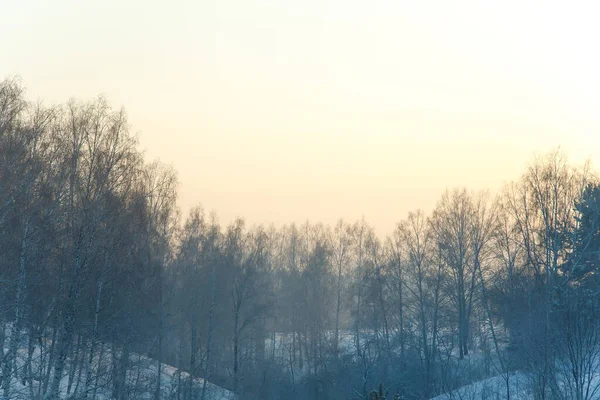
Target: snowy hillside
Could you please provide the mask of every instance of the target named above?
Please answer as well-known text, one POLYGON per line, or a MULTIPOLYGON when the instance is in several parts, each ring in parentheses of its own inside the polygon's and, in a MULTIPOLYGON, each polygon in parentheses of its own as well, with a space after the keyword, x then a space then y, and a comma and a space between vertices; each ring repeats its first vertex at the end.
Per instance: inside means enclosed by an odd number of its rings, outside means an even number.
MULTIPOLYGON (((115 375, 114 362, 123 363, 123 354, 117 351, 115 355, 109 346, 100 344, 101 350, 90 365, 86 362, 78 362, 70 359, 60 384, 60 399, 91 399, 102 400, 115 398, 113 394, 120 381, 115 375)), ((54 377, 45 378, 47 361, 45 355, 41 354, 37 346, 30 356, 26 347, 20 347, 17 353, 16 365, 9 385, 3 384, 0 398, 15 400, 43 399, 54 377)), ((152 389, 156 387, 158 362, 155 360, 132 352, 129 356, 128 367, 124 375, 124 381, 119 391, 123 393, 124 398, 153 399, 155 394, 152 389)), ((183 398, 183 394, 192 390, 194 398, 200 399, 204 384, 204 379, 197 378, 190 382, 189 374, 169 365, 162 364, 161 383, 161 399, 176 399, 183 398)), ((205 400, 234 400, 235 396, 229 391, 211 383, 207 382, 205 390, 205 400)), ((3 354, 7 354, 9 348, 5 348, 3 354)))
MULTIPOLYGON (((431 400, 451 400, 455 399, 466 400, 473 400, 488 399, 503 400, 508 399, 507 393, 506 376, 497 376, 479 381, 469 385, 466 385, 450 392, 435 397, 431 400)), ((530 389, 530 383, 526 375, 519 372, 509 374, 509 391, 511 400, 526 400, 533 399, 533 395, 530 389)))
MULTIPOLYGON (((510 372, 507 385, 507 375, 500 375, 481 380, 435 397, 430 400, 451 400, 455 399, 464 400, 478 400, 482 399, 509 400, 534 400, 540 397, 535 395, 534 388, 535 380, 533 375, 520 371, 510 372)), ((548 398, 600 400, 600 373, 597 372, 593 373, 589 380, 586 378, 580 381, 584 389, 582 397, 577 396, 572 380, 572 376, 568 376, 564 375, 567 371, 558 369, 555 379, 548 384, 548 398)))

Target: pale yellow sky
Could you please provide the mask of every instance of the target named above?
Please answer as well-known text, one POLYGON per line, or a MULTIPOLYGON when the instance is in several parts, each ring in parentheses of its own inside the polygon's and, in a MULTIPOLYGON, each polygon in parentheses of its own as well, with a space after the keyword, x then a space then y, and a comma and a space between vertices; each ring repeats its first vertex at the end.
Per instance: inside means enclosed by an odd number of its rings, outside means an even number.
POLYGON ((223 223, 242 215, 252 223, 319 221, 334 223, 337 218, 356 219, 364 216, 382 234, 390 233, 395 223, 416 207, 430 211, 446 187, 497 188, 518 177, 532 156, 562 146, 574 162, 597 158, 600 150, 600 55, 598 49, 600 7, 597 2, 467 1, 377 1, 317 0, 287 1, 262 0, 176 1, 112 0, 88 1, 0 0, 0 77, 20 74, 31 99, 44 99, 46 103, 64 102, 71 97, 89 99, 103 92, 115 107, 125 107, 147 157, 173 164, 180 176, 180 205, 184 213, 197 202, 218 213, 223 223))

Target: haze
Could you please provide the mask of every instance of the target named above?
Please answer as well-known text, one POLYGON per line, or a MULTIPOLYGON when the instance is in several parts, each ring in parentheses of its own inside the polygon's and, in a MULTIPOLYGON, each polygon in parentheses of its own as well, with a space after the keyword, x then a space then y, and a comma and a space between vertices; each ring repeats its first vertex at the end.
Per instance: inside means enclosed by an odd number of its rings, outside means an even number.
POLYGON ((124 106, 148 159, 159 158, 179 171, 180 203, 184 213, 197 202, 217 212, 224 224, 239 215, 254 223, 320 221, 331 224, 340 217, 352 220, 364 216, 380 233, 389 233, 395 223, 416 207, 429 211, 446 187, 498 190, 505 182, 516 179, 533 156, 561 146, 576 164, 600 151, 600 61, 597 50, 599 7, 593 3, 575 5, 510 1, 500 3, 476 2, 383 1, 363 2, 314 0, 298 2, 268 1, 162 2, 105 0, 101 1, 6 1, 1 3, 0 45, 2 52, 0 76, 19 75, 28 89, 27 97, 43 99, 46 104, 63 102, 71 97, 88 100, 103 92, 114 107, 124 106))

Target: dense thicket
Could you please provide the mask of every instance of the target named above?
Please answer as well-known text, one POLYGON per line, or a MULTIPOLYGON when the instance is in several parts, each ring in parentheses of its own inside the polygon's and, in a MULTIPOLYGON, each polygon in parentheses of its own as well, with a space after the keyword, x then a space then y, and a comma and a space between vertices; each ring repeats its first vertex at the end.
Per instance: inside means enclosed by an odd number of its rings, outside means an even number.
MULTIPOLYGON (((503 375, 509 398, 511 370, 526 370, 532 392, 540 399, 559 398, 588 399, 596 395, 600 337, 600 185, 590 170, 570 166, 560 151, 534 161, 519 180, 507 186, 496 198, 462 189, 446 191, 429 217, 419 210, 409 214, 388 238, 378 238, 367 221, 341 222, 332 227, 309 223, 281 227, 247 226, 241 218, 225 226, 196 206, 181 224, 176 204, 177 182, 175 171, 159 162, 146 164, 129 129, 125 113, 111 108, 104 99, 47 107, 27 102, 17 79, 0 82, 0 388, 5 399, 24 387, 32 398, 95 398, 99 390, 109 391, 115 399, 135 399, 140 386, 150 387, 155 399, 165 398, 162 370, 167 364, 230 389, 245 399, 364 399, 381 383, 391 393, 400 393, 407 399, 428 398, 485 376, 503 375), (140 371, 139 356, 150 356, 158 373, 148 382, 140 371)), ((208 400, 206 385, 194 390, 189 375, 179 375, 172 398, 208 400)))

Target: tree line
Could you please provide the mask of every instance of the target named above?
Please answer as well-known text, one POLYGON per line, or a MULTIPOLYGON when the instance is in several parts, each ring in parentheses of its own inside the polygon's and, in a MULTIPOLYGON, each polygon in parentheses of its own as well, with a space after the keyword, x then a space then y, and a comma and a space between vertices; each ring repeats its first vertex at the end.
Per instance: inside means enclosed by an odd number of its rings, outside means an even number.
POLYGON ((373 388, 400 394, 404 399, 426 399, 481 378, 499 375, 506 381, 504 397, 511 398, 511 374, 517 370, 526 372, 530 390, 537 399, 590 399, 598 395, 597 369, 600 358, 599 306, 600 190, 597 177, 588 166, 572 166, 560 150, 534 160, 518 180, 507 185, 497 196, 462 189, 446 190, 431 213, 412 211, 388 237, 379 237, 365 219, 328 226, 318 223, 249 226, 242 218, 225 225, 198 205, 183 219, 177 207, 177 174, 170 166, 144 160, 123 110, 113 110, 104 98, 49 107, 27 101, 17 78, 0 82, 0 395, 9 400, 22 391, 31 399, 96 399, 101 391, 117 399, 139 399, 143 387, 155 399, 211 399, 206 381, 213 382, 246 399, 367 399, 373 388), (175 382, 165 381, 164 369, 175 366, 175 382), (194 377, 206 378, 200 386, 194 384, 194 377))

